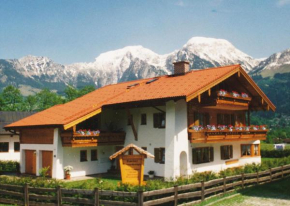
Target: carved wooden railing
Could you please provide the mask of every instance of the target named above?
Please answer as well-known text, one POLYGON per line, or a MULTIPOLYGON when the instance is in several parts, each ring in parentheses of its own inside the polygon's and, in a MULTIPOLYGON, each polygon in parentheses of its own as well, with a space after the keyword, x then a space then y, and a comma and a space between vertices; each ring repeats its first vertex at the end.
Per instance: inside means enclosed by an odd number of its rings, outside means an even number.
POLYGON ((231 131, 227 129, 223 130, 213 130, 215 131, 205 129, 197 131, 192 129, 188 129, 188 137, 190 142, 193 143, 211 143, 218 142, 237 141, 258 140, 265 140, 268 130, 253 130, 253 129, 246 131, 248 130, 235 130, 231 131))
POLYGON ((71 131, 65 131, 61 133, 62 145, 65 147, 76 147, 91 146, 112 145, 123 145, 125 140, 126 133, 124 132, 113 133, 109 132, 102 132, 99 134, 84 135, 76 133, 74 133, 71 131))

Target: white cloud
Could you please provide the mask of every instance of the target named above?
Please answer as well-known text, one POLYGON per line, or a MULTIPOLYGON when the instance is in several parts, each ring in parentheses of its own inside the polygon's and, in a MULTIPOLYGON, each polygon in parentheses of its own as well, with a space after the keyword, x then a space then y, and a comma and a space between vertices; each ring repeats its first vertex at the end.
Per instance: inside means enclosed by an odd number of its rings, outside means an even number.
POLYGON ((174 4, 181 7, 184 7, 185 5, 183 1, 184 0, 179 0, 174 4))
POLYGON ((278 0, 277 5, 281 7, 285 5, 290 4, 290 0, 278 0))

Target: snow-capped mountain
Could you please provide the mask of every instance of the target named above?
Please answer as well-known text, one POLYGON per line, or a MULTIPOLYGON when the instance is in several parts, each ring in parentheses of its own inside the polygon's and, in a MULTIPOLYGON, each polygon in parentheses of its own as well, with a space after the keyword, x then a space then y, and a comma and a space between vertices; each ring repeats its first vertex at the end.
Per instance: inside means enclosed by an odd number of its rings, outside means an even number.
POLYGON ((172 73, 173 69, 173 62, 181 60, 189 60, 191 69, 203 69, 203 68, 220 66, 232 64, 241 64, 246 71, 251 71, 259 62, 248 55, 235 48, 231 43, 226 40, 200 37, 194 37, 189 40, 182 48, 169 54, 161 55, 157 54, 150 50, 141 46, 130 46, 100 54, 92 63, 77 63, 69 65, 62 65, 54 62, 50 59, 46 57, 27 56, 20 59, 8 60, 0 59, 0 87, 2 88, 10 84, 24 88, 23 90, 35 91, 40 88, 47 88, 56 90, 62 93, 66 85, 72 85, 76 87, 81 87, 85 85, 90 85, 94 84, 98 87, 119 82, 168 74, 172 73))
POLYGON ((270 76, 276 73, 279 73, 290 72, 290 49, 288 49, 282 52, 276 53, 267 58, 259 63, 250 73, 251 74, 260 74, 263 76, 270 76))

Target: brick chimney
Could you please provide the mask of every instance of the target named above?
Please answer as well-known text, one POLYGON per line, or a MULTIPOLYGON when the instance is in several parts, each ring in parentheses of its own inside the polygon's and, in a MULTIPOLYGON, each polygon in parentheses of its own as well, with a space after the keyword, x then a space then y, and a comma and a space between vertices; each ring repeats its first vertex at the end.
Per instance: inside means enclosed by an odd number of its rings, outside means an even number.
POLYGON ((174 75, 183 75, 187 72, 189 71, 189 62, 187 61, 178 61, 180 62, 176 62, 172 63, 174 64, 174 75))

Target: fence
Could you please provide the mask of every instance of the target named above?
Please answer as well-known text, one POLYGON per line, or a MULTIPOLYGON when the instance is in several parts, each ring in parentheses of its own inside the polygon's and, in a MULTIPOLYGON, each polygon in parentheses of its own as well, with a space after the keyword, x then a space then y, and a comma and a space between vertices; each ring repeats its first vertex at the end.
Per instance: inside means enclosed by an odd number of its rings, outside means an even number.
POLYGON ((106 205, 143 206, 158 205, 162 204, 171 205, 191 205, 205 200, 206 199, 215 195, 221 195, 233 190, 237 187, 245 188, 247 186, 266 183, 283 178, 290 173, 290 165, 273 168, 265 171, 254 173, 244 174, 216 179, 209 181, 179 186, 175 186, 170 188, 143 192, 144 191, 133 192, 111 191, 104 191, 97 188, 94 190, 74 189, 54 188, 33 188, 26 184, 25 186, 6 185, 0 184, 0 203, 6 203, 29 206, 36 205, 56 206, 63 205, 96 205, 94 206, 106 205))

